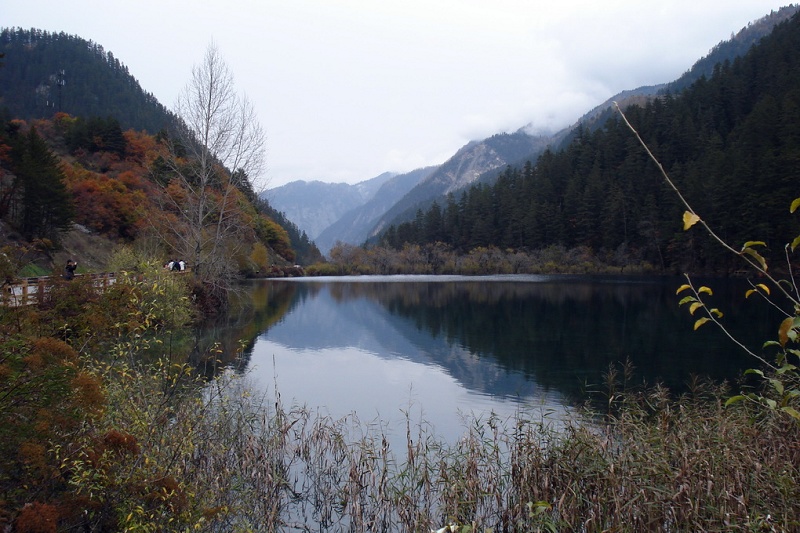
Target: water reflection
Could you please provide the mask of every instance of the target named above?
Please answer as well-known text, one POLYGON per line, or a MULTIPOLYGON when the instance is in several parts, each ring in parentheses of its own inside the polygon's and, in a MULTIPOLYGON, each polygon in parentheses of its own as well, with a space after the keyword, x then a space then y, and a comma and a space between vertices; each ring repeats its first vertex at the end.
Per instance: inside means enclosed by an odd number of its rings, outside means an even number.
POLYGON ((286 314, 295 299, 296 286, 285 284, 278 286, 262 283, 247 283, 231 294, 231 303, 227 312, 214 319, 201 324, 196 330, 181 338, 170 339, 169 344, 170 353, 182 354, 192 364, 210 378, 224 368, 231 368, 240 372, 246 370, 257 338, 262 332, 266 331, 286 314))
MULTIPOLYGON (((680 389, 692 373, 720 380, 737 376, 745 368, 755 364, 712 326, 694 332, 686 309, 678 308, 675 290, 680 280, 589 279, 585 278, 518 276, 486 278, 448 278, 422 282, 410 277, 368 282, 325 281, 271 282, 276 286, 295 285, 298 291, 289 322, 269 334, 287 344, 303 348, 357 346, 380 354, 426 359, 447 368, 453 376, 467 387, 494 395, 514 395, 492 371, 519 372, 545 389, 555 389, 570 396, 581 396, 583 384, 597 384, 610 363, 629 358, 647 382, 661 381, 680 389)), ((726 321, 756 351, 777 323, 764 305, 746 305, 741 282, 719 281, 715 283, 717 305, 726 311, 726 321), (752 329, 751 324, 766 324, 766 329, 752 329)))
MULTIPOLYGON (((755 364, 712 327, 692 332, 692 318, 678 306, 675 291, 681 280, 627 280, 523 276, 482 278, 405 277, 278 280, 252 282, 252 292, 245 292, 243 315, 229 320, 240 339, 246 339, 243 362, 265 388, 277 388, 285 398, 338 417, 355 412, 363 420, 385 423, 407 411, 414 419, 428 420, 446 433, 457 431, 458 412, 486 416, 490 411, 508 417, 523 405, 559 414, 569 405, 585 400, 587 388, 596 390, 610 363, 630 359, 643 379, 650 383, 660 380, 674 389, 681 389, 693 374, 720 379, 736 379, 744 369, 755 364)), ((716 305, 727 310, 726 320, 752 348, 760 346, 775 320, 762 305, 744 305, 742 287, 715 281, 716 305), (764 323, 767 329, 747 327, 764 323)))
MULTIPOLYGON (((592 279, 583 277, 502 276, 474 278, 448 277, 380 277, 252 281, 235 313, 209 331, 210 336, 230 344, 245 339, 241 362, 267 387, 278 387, 282 395, 314 408, 320 407, 337 417, 356 411, 361 418, 386 417, 404 410, 414 410, 445 425, 456 410, 510 414, 524 404, 557 410, 586 398, 586 389, 597 389, 610 363, 631 359, 640 377, 650 383, 661 381, 680 391, 693 374, 719 379, 736 379, 744 369, 755 364, 712 326, 692 331, 693 318, 677 304, 675 290, 681 280, 592 279)), ((756 351, 778 322, 766 306, 744 301, 742 282, 715 281, 715 305, 726 311, 726 322, 756 351)))

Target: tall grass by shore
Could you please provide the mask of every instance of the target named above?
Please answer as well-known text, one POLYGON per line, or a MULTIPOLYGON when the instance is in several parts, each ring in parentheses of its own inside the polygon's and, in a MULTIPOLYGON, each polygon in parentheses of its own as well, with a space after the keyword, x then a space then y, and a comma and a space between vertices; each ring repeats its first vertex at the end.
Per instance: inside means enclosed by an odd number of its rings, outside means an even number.
MULTIPOLYGON (((511 419, 474 419, 456 444, 446 444, 423 425, 407 421, 405 444, 394 450, 384 429, 364 426, 355 416, 333 420, 301 406, 284 406, 279 395, 255 396, 243 378, 227 375, 207 387, 201 396, 188 396, 169 408, 169 425, 143 424, 150 437, 135 436, 138 448, 121 470, 132 473, 134 465, 160 465, 126 486, 139 487, 148 480, 165 479, 143 507, 134 492, 119 493, 114 514, 128 530, 160 530, 169 520, 188 529, 209 531, 436 531, 445 526, 454 531, 789 531, 800 529, 800 427, 789 419, 744 403, 725 408, 722 400, 729 391, 718 385, 697 382, 689 393, 674 398, 661 386, 643 390, 617 390, 618 377, 612 368, 602 413, 595 408, 572 420, 556 424, 521 412, 511 419)), ((161 387, 143 388, 138 399, 126 392, 125 402, 152 414, 161 387)))

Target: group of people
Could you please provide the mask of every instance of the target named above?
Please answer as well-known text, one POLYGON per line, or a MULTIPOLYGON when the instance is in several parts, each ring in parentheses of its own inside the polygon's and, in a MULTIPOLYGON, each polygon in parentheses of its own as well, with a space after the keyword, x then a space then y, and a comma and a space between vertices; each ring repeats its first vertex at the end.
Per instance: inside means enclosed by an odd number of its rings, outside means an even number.
MULTIPOLYGON (((75 276, 75 271, 78 265, 76 261, 70 259, 66 262, 63 277, 68 280, 72 280, 75 276)), ((186 263, 182 260, 172 260, 165 264, 164 268, 171 271, 185 271, 186 267, 186 263)))
POLYGON ((181 260, 173 260, 165 264, 165 269, 172 271, 184 271, 186 267, 185 261, 181 260))

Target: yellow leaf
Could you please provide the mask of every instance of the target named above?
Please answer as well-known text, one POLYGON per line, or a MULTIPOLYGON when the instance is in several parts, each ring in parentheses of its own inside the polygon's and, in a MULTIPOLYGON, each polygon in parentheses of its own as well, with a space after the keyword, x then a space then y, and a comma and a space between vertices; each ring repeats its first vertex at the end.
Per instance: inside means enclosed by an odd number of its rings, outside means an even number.
POLYGON ((766 246, 766 243, 763 241, 748 241, 743 245, 742 249, 749 248, 753 246, 766 246))
POLYGON ((701 326, 710 320, 709 318, 705 317, 699 319, 695 322, 694 327, 693 329, 696 330, 701 326))
POLYGON ((770 291, 769 287, 764 284, 757 284, 756 287, 762 290, 768 295, 770 295, 770 291))
POLYGON ((691 315, 694 315, 694 312, 699 308, 703 307, 705 305, 704 304, 700 302, 696 302, 690 305, 689 311, 691 315))
POLYGON ((793 417, 799 421, 800 421, 800 412, 789 406, 785 406, 781 408, 781 410, 786 413, 793 417))
POLYGON ((747 398, 746 396, 742 395, 738 395, 730 398, 724 403, 725 407, 726 407, 730 405, 739 401, 746 400, 747 398))
POLYGON ((676 295, 682 292, 683 291, 691 288, 691 286, 687 284, 683 284, 677 289, 676 294, 676 295))
POLYGON ((779 328, 779 341, 782 347, 786 347, 785 346, 789 339, 789 332, 792 328, 794 320, 793 316, 783 320, 779 328))
POLYGON ((746 253, 756 260, 764 271, 768 270, 767 269, 767 265, 765 259, 759 254, 751 248, 744 248, 741 253, 746 253))
POLYGON ((794 199, 790 207, 790 213, 794 213, 800 205, 800 198, 795 198, 797 199, 794 199))
POLYGON ((750 289, 746 291, 745 297, 746 299, 750 297, 749 296, 756 292, 754 289, 750 289))
POLYGON ((706 293, 710 295, 713 295, 713 293, 711 289, 709 287, 705 286, 701 286, 698 291, 699 294, 706 293))
POLYGON ((700 221, 700 217, 692 212, 687 211, 683 213, 684 232, 690 228, 694 225, 699 221, 700 221))
POLYGON ((797 246, 800 245, 800 235, 793 240, 793 241, 791 245, 791 250, 794 251, 797 246))

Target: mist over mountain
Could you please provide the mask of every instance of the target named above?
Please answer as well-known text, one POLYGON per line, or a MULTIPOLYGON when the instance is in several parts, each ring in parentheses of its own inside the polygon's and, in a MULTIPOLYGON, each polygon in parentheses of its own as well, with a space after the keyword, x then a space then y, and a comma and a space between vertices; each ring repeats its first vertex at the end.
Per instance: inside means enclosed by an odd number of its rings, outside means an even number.
MULTIPOLYGON (((769 14, 741 29, 729 39, 719 43, 676 80, 659 84, 625 90, 611 97, 585 114, 575 123, 554 136, 553 149, 563 149, 575 138, 581 128, 587 131, 594 131, 601 128, 609 118, 616 115, 614 103, 618 104, 623 109, 631 105, 644 105, 654 97, 668 94, 677 94, 702 78, 710 78, 716 68, 743 55, 773 30, 776 25, 787 20, 800 10, 800 5, 789 5, 769 14)), ((524 128, 532 128, 531 123, 524 128)))

